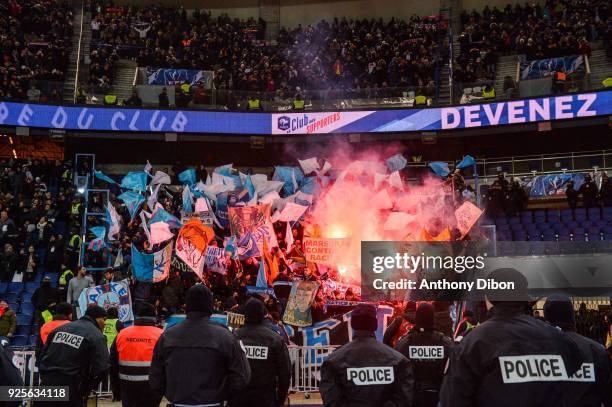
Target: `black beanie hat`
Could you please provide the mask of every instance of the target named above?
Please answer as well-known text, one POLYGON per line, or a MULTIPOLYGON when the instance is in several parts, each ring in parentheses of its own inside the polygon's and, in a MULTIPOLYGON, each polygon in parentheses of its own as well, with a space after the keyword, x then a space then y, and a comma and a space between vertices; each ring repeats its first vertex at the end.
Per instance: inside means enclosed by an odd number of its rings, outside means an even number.
POLYGON ((256 298, 249 298, 245 304, 244 309, 245 321, 248 322, 261 323, 264 319, 266 313, 266 309, 264 303, 260 300, 256 298))
POLYGON ((548 322, 565 330, 569 329, 573 330, 575 326, 575 316, 572 302, 569 297, 559 294, 555 294, 548 297, 544 305, 544 317, 548 322))
POLYGON ((486 289, 485 293, 488 299, 491 303, 508 302, 529 302, 531 299, 527 292, 528 282, 525 276, 514 268, 499 268, 490 273, 487 278, 499 283, 514 283, 514 289, 508 289, 504 290, 500 289, 486 289))
POLYGON ((189 289, 186 294, 186 312, 202 312, 209 315, 212 315, 213 305, 213 297, 212 293, 209 288, 204 285, 200 284, 196 284, 189 289))
POLYGON ((87 309, 84 315, 94 319, 101 318, 106 318, 107 316, 105 309, 99 306, 94 304, 95 305, 90 305, 87 309))
POLYGON ((415 321, 415 325, 419 328, 428 329, 434 329, 434 309, 433 305, 429 303, 424 302, 420 303, 416 311, 415 321))
POLYGON ((134 313, 136 318, 156 318, 156 311, 155 306, 148 302, 142 301, 138 301, 134 306, 134 313))
POLYGON ((378 323, 377 322, 377 316, 376 309, 374 305, 368 304, 360 304, 351 312, 351 325, 354 330, 361 330, 373 332, 377 330, 378 323))

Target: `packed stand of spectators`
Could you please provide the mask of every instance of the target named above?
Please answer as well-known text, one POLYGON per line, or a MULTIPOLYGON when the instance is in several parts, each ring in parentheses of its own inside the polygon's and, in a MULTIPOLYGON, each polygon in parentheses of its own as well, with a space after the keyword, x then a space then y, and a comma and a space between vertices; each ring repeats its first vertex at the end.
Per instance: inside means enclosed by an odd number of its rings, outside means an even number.
POLYGON ((2 250, 0 257, 0 336, 15 337, 17 345, 25 345, 32 342, 29 335, 36 333, 35 327, 41 322, 41 313, 58 303, 62 296, 56 287, 60 273, 75 256, 67 252, 67 233, 71 215, 71 198, 73 194, 69 166, 59 161, 54 162, 45 160, 11 160, 0 162, 0 246, 2 250))
POLYGON ((464 11, 462 15, 463 30, 459 36, 460 54, 456 56, 457 66, 454 72, 455 81, 470 83, 482 80, 491 80, 495 78, 495 65, 500 54, 516 53, 525 55, 527 60, 533 60, 581 54, 591 55, 591 48, 589 42, 605 38, 609 33, 609 2, 605 0, 547 0, 543 6, 539 4, 509 5, 502 9, 486 6, 481 12, 473 11, 469 13, 464 11))
POLYGON ((237 20, 224 15, 214 18, 209 13, 196 10, 190 15, 182 8, 109 6, 99 2, 94 4, 92 24, 93 56, 106 55, 101 61, 111 60, 110 68, 105 68, 102 63, 96 65, 92 79, 98 82, 112 70, 112 59, 118 57, 135 59, 139 66, 157 68, 179 68, 215 71, 215 85, 217 89, 269 92, 279 98, 293 97, 296 91, 315 88, 332 92, 349 89, 384 96, 390 92, 389 88, 417 86, 432 95, 435 90, 434 67, 447 48, 438 46, 447 26, 434 17, 426 18, 413 17, 408 21, 397 20, 337 20, 289 29, 281 29, 275 46, 263 41, 266 27, 262 20, 237 20))
POLYGON ((73 12, 69 5, 53 0, 0 1, 0 55, 2 59, 0 66, 0 99, 27 100, 37 102, 56 102, 61 100, 61 91, 68 67, 73 29, 73 12))

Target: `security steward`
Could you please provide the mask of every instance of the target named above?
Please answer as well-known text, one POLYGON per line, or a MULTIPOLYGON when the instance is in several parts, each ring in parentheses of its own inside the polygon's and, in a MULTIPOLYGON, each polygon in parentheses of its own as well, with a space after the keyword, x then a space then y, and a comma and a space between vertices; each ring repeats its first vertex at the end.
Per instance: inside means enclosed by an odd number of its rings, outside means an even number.
POLYGON ((334 351, 323 363, 321 371, 320 393, 325 407, 387 407, 412 406, 414 382, 412 368, 407 358, 395 350, 377 341, 374 334, 377 328, 376 308, 370 304, 360 304, 351 312, 351 325, 354 330, 353 340, 334 351))
POLYGON ((62 302, 57 304, 55 308, 55 313, 52 320, 48 322, 41 326, 39 334, 37 341, 36 350, 36 360, 39 360, 42 347, 46 344, 48 336, 54 329, 71 322, 72 318, 72 306, 66 302, 62 302))
POLYGON ((432 304, 426 303, 420 303, 416 313, 415 325, 408 334, 401 339, 395 348, 410 360, 414 374, 414 405, 424 407, 436 407, 439 399, 439 392, 443 379, 445 366, 452 347, 452 340, 443 334, 434 330, 434 308, 432 304))
POLYGON ((69 391, 69 401, 51 402, 46 400, 43 406, 83 406, 86 402, 89 391, 95 388, 108 369, 109 355, 105 337, 102 333, 106 316, 105 310, 100 306, 92 305, 86 311, 84 316, 80 319, 61 326, 53 330, 48 337, 45 345, 42 350, 39 365, 41 380, 41 386, 67 386, 69 391))
POLYGON ((544 318, 552 325, 562 330, 578 345, 582 359, 582 365, 576 374, 569 378, 565 388, 566 392, 565 396, 566 406, 589 407, 612 406, 612 387, 611 362, 603 345, 581 335, 576 332, 575 315, 572 302, 569 297, 561 295, 553 295, 548 297, 544 306, 544 318))
POLYGON ((483 407, 556 407, 566 405, 563 393, 567 376, 575 373, 581 364, 577 346, 568 336, 544 322, 526 314, 529 298, 527 291, 527 279, 515 269, 503 268, 491 272, 487 278, 497 283, 513 283, 514 289, 484 291, 485 299, 490 318, 475 329, 453 349, 440 393, 440 407, 478 406, 483 407))
POLYGON ((135 320, 133 326, 123 329, 117 336, 110 350, 111 381, 116 400, 121 400, 124 407, 135 406, 159 406, 163 395, 154 392, 149 385, 149 373, 154 347, 163 332, 164 331, 156 326, 156 311, 154 306, 146 302, 139 302, 134 305, 135 320))
POLYGON ((280 335, 263 324, 267 311, 263 302, 256 298, 250 298, 245 304, 244 308, 245 320, 245 325, 235 333, 247 357, 251 371, 251 379, 246 389, 230 401, 230 407, 248 407, 253 405, 253 401, 257 399, 257 406, 264 407, 275 407, 284 405, 287 396, 291 374, 291 363, 287 347, 280 335))
POLYGON ((220 406, 232 396, 244 390, 250 380, 250 368, 244 352, 235 336, 226 328, 210 320, 213 308, 213 297, 211 291, 204 285, 197 283, 186 292, 186 320, 166 330, 159 339, 155 347, 149 377, 150 386, 156 392, 165 396, 167 400, 176 406, 220 406))

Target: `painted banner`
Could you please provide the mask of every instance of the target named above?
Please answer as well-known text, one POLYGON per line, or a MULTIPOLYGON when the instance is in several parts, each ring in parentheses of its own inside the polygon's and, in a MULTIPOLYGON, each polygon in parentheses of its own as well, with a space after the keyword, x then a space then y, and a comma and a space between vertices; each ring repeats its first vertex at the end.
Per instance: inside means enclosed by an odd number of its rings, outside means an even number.
POLYGON ((176 242, 175 252, 177 256, 195 272, 198 277, 202 278, 206 249, 208 244, 214 237, 214 231, 209 227, 204 225, 197 219, 190 219, 180 230, 176 242))
POLYGON ((301 134, 358 133, 429 131, 465 128, 471 128, 612 115, 612 90, 605 91, 554 96, 451 107, 391 109, 374 111, 357 111, 290 113, 281 114, 210 111, 193 111, 119 108, 83 106, 64 106, 28 103, 0 102, 0 125, 73 130, 98 130, 102 131, 199 133, 264 135, 301 134))
POLYGON ((250 234, 257 244, 260 253, 263 253, 263 248, 264 240, 268 242, 269 247, 277 247, 278 245, 272 224, 270 220, 270 205, 266 204, 263 205, 251 206, 229 207, 228 209, 230 228, 232 234, 237 236, 240 241, 243 237, 250 234))
POLYGON ((464 237, 475 224, 483 213, 483 211, 475 205, 468 201, 465 201, 460 207, 455 210, 455 215, 457 223, 457 228, 464 237))
POLYGON ((332 264, 336 254, 336 250, 339 248, 346 247, 350 242, 346 239, 311 238, 305 236, 303 245, 304 249, 304 254, 307 261, 323 264, 332 264))
POLYGON ((227 259, 225 255, 225 248, 219 247, 208 246, 206 249, 204 264, 204 266, 208 271, 215 272, 221 274, 226 274, 227 270, 227 259))
POLYGON ((177 69, 171 68, 161 69, 147 68, 147 83, 150 85, 161 85, 165 86, 170 85, 182 84, 186 82, 192 85, 201 85, 209 89, 212 88, 213 71, 209 71, 182 69, 177 69))
POLYGON ((575 56, 570 56, 537 60, 531 61, 521 66, 521 80, 542 78, 544 77, 551 76, 553 72, 559 71, 560 72, 564 72, 568 75, 583 67, 584 63, 583 55, 573 55, 575 56))
POLYGON ((84 289, 81 293, 78 300, 80 310, 83 315, 89 305, 94 304, 101 306, 106 310, 112 307, 117 308, 119 315, 119 320, 127 325, 131 325, 134 319, 131 299, 128 279, 117 282, 112 282, 108 284, 91 287, 84 289))
POLYGON ((537 176, 533 177, 529 184, 530 188, 529 197, 544 197, 556 195, 564 195, 567 188, 568 182, 572 181, 574 184, 574 189, 578 191, 584 182, 585 173, 576 173, 572 174, 567 173, 563 174, 556 174, 537 176))
POLYGON ((312 321, 311 306, 314 300, 319 287, 319 283, 315 281, 298 281, 293 283, 290 295, 287 304, 283 318, 283 322, 287 324, 302 327, 312 325, 312 321))
POLYGON ((231 312, 227 312, 227 323, 228 327, 234 328, 238 328, 245 324, 245 316, 242 314, 235 313, 231 312))

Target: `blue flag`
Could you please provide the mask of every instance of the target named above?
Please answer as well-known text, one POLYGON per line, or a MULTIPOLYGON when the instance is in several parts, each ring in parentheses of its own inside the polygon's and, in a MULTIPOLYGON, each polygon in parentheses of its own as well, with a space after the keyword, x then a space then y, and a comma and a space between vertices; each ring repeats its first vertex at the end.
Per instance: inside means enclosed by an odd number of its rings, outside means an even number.
POLYGON ((147 181, 148 176, 146 172, 142 171, 136 172, 130 172, 125 176, 123 178, 120 184, 121 188, 135 191, 144 192, 146 191, 147 181))
POLYGON ((251 257, 261 256, 260 255, 259 249, 256 242, 251 233, 247 233, 238 241, 238 256, 240 260, 245 260, 251 257))
POLYGON ((106 175, 101 171, 95 170, 94 171, 94 176, 97 178, 110 184, 117 184, 117 182, 106 175))
POLYGON ((153 270, 154 254, 142 253, 138 251, 135 244, 132 244, 131 249, 131 258, 132 262, 133 274, 134 278, 138 281, 149 282, 153 282, 153 270))
POLYGON ((189 188, 185 186, 182 194, 183 210, 186 212, 193 212, 193 202, 191 194, 189 188))
POLYGON ((463 157, 462 161, 458 164, 457 164, 456 168, 461 169, 462 169, 474 166, 476 163, 475 159, 471 156, 469 155, 467 155, 463 157))
POLYGON ((178 175, 178 178, 181 183, 185 185, 189 185, 190 186, 195 184, 196 182, 196 174, 195 169, 191 168, 190 168, 186 170, 185 170, 178 175))
POLYGON ((163 208, 159 207, 150 219, 148 223, 150 225, 154 223, 160 222, 164 222, 168 224, 171 228, 178 229, 182 227, 182 224, 179 219, 174 216, 168 212, 163 208))
POLYGON ((252 182, 250 175, 247 175, 245 181, 245 186, 248 191, 249 195, 249 200, 250 200, 254 197, 255 193, 255 188, 252 182))
POLYGON ((136 192, 132 191, 127 191, 117 197, 118 199, 122 200, 125 204, 129 212, 132 220, 140 207, 145 201, 144 197, 136 192))
POLYGON ((435 174, 441 177, 442 178, 444 178, 448 176, 450 172, 448 165, 448 163, 442 162, 430 162, 429 166, 435 174))
POLYGON ((236 240, 236 236, 232 235, 233 236, 225 237, 224 240, 224 245, 225 251, 230 253, 232 259, 237 260, 238 260, 237 249, 238 251, 236 240))
POLYGON ((232 170, 233 164, 225 164, 227 165, 220 166, 215 168, 214 171, 216 173, 226 176, 230 176, 232 170))
POLYGON ((321 188, 317 182, 316 177, 305 177, 302 181, 300 185, 299 191, 300 191, 305 194, 313 195, 317 195, 321 192, 321 188))
POLYGON ((261 258, 256 283, 256 287, 260 288, 267 287, 268 287, 266 275, 265 270, 265 266, 264 264, 265 262, 263 258, 261 258))
POLYGON ((297 190, 304 177, 303 173, 299 167, 281 166, 276 166, 274 174, 272 180, 277 181, 283 181, 284 183, 283 190, 286 196, 294 194, 297 190))
POLYGON ((105 246, 104 242, 104 238, 106 233, 106 228, 103 226, 97 226, 89 229, 92 234, 94 234, 95 238, 89 242, 88 248, 94 251, 98 251, 105 246))
POLYGON ((396 154, 386 160, 387 166, 388 167, 390 172, 400 171, 401 170, 406 167, 407 161, 401 154, 396 154))

